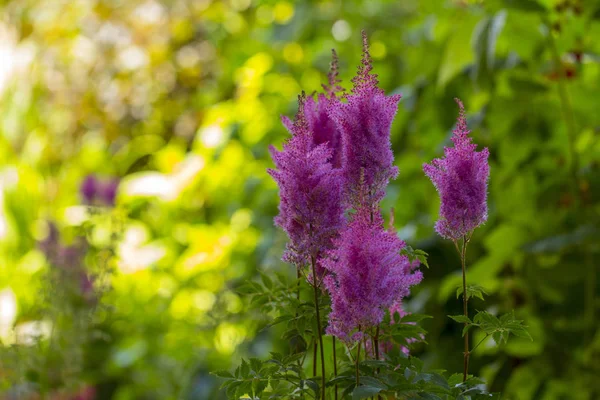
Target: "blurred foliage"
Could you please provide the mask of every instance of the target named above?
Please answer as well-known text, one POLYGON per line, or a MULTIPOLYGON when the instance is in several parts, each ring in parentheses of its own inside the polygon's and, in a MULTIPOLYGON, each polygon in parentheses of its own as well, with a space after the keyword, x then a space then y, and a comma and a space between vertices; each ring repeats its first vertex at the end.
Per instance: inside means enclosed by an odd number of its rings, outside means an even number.
MULTIPOLYGON (((468 255, 468 279, 489 295, 484 306, 491 316, 512 312, 527 324, 534 341, 517 337, 500 349, 483 343, 471 358, 471 371, 485 379, 491 391, 502 391, 507 399, 590 399, 600 397, 600 332, 597 321, 600 248, 600 41, 600 1, 580 0, 289 1, 281 0, 87 0, 65 1, 14 0, 2 4, 0 84, 0 336, 1 340, 0 387, 9 398, 35 398, 37 392, 66 400, 91 388, 98 399, 214 399, 221 381, 207 372, 239 364, 241 356, 265 358, 288 347, 278 330, 258 331, 265 323, 247 310, 239 284, 280 271, 293 279, 294 271, 279 260, 286 238, 272 224, 278 202, 276 187, 264 170, 272 165, 266 147, 287 138, 278 116, 293 114, 296 94, 316 90, 325 82, 331 47, 340 53, 340 68, 346 88, 360 57, 360 29, 368 31, 377 74, 385 91, 404 95, 391 134, 400 176, 390 187, 383 208, 395 207, 399 234, 411 245, 428 251, 430 268, 407 308, 435 316, 425 322, 428 344, 418 344, 412 349, 430 367, 461 371, 460 326, 446 316, 460 314, 460 303, 454 296, 460 281, 460 265, 451 243, 440 240, 432 231, 438 208, 435 191, 421 171, 422 163, 440 155, 449 138, 456 113, 452 97, 463 99, 476 142, 491 149, 490 216, 486 226, 476 231, 468 255), (54 267, 38 246, 47 236, 46 221, 56 221, 65 246, 84 237, 88 247, 84 265, 95 277, 100 300, 83 310, 63 307, 65 286, 52 280, 54 267), (115 208, 84 206, 78 186, 90 174, 121 179, 115 208)), ((474 295, 473 308, 483 306, 474 295)))

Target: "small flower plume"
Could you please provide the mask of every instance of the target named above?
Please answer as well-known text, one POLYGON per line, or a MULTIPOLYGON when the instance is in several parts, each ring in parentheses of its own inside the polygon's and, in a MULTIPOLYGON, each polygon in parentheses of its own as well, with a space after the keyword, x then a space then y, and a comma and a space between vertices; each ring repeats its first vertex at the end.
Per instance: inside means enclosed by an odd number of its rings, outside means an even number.
POLYGON ((330 113, 342 135, 342 167, 344 175, 345 195, 350 206, 358 209, 357 191, 361 190, 362 180, 368 189, 369 196, 368 202, 375 207, 385 194, 385 189, 389 181, 397 176, 398 170, 393 164, 393 155, 390 139, 390 128, 400 100, 401 95, 386 96, 383 90, 378 87, 377 75, 371 73, 372 65, 366 35, 363 31, 363 58, 356 77, 352 81, 354 85, 351 94, 346 96, 347 103, 339 102, 330 107, 330 113))
POLYGON ((433 160, 431 164, 424 164, 423 169, 426 175, 431 179, 441 198, 440 218, 436 223, 435 228, 439 235, 447 239, 456 240, 470 233, 487 220, 487 183, 489 176, 488 149, 484 148, 480 153, 476 151, 477 145, 472 142, 472 138, 468 136, 470 132, 467 127, 464 107, 460 99, 455 99, 459 107, 459 115, 452 139, 455 147, 448 147, 444 149, 445 158, 433 160))
POLYGON ((362 209, 355 214, 353 219, 345 228, 335 242, 336 248, 330 252, 330 257, 324 261, 324 267, 333 274, 325 277, 325 284, 331 297, 332 306, 327 333, 335 336, 347 342, 353 342, 361 339, 366 331, 382 322, 386 309, 390 308, 393 304, 409 294, 411 286, 419 283, 422 279, 422 272, 414 270, 416 265, 410 263, 407 257, 399 253, 406 244, 392 232, 383 228, 383 219, 378 211, 372 217, 370 210, 362 209))
POLYGON ((275 223, 287 233, 289 240, 283 259, 299 267, 306 266, 311 260, 311 256, 319 260, 332 246, 332 240, 337 234, 344 222, 342 200, 342 180, 340 171, 333 168, 331 162, 332 150, 326 143, 315 144, 305 116, 306 97, 303 95, 299 97, 299 108, 294 123, 286 124, 293 137, 284 144, 282 152, 277 150, 271 145, 270 150, 276 168, 267 170, 279 185, 280 195, 279 215, 275 219, 275 223))

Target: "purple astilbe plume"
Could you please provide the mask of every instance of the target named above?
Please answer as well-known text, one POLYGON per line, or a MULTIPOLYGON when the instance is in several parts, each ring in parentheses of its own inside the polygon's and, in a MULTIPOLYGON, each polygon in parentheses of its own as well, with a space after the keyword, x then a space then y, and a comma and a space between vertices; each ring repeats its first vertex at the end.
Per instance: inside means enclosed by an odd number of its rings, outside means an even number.
POLYGON ((441 237, 455 241, 470 233, 487 220, 487 183, 489 176, 488 149, 484 148, 480 153, 476 151, 477 145, 472 142, 472 138, 468 136, 470 132, 467 127, 464 107, 460 99, 455 99, 459 107, 459 115, 452 139, 455 147, 448 147, 444 149, 445 158, 433 160, 431 164, 424 164, 423 169, 426 175, 431 179, 441 198, 440 219, 436 222, 435 229, 441 237))
POLYGON ((270 146, 270 152, 276 167, 267 171, 279 185, 280 195, 279 215, 275 219, 275 223, 287 233, 289 240, 283 260, 291 263, 300 268, 309 264, 313 256, 321 264, 320 260, 327 250, 332 249, 332 240, 344 222, 342 201, 342 178, 339 170, 334 168, 330 162, 332 151, 326 143, 315 145, 305 117, 306 98, 303 94, 299 99, 299 109, 293 124, 287 124, 292 136, 284 145, 281 152, 270 146))
MULTIPOLYGON (((328 85, 322 85, 326 93, 317 93, 316 99, 312 96, 307 97, 304 104, 304 116, 313 141, 314 145, 318 145, 327 143, 332 152, 330 160, 334 168, 341 168, 342 152, 341 133, 337 125, 331 117, 329 110, 341 103, 337 95, 345 90, 339 85, 338 72, 338 58, 335 50, 332 50, 332 61, 330 65, 330 71, 328 75, 328 85)), ((283 117, 282 119, 285 126, 291 131, 293 123, 289 118, 283 117)))
POLYGON ((371 73, 372 65, 366 35, 363 31, 363 58, 356 77, 352 79, 353 85, 352 93, 346 96, 347 103, 339 102, 330 107, 330 115, 337 125, 342 135, 342 167, 344 175, 345 197, 349 206, 356 208, 364 206, 359 204, 357 193, 363 185, 362 180, 368 189, 368 196, 367 200, 370 207, 376 208, 378 203, 385 196, 385 189, 389 181, 398 175, 398 168, 393 165, 393 155, 390 139, 390 128, 400 100, 401 95, 386 96, 383 90, 378 87, 377 75, 371 73))
POLYGON ((355 214, 353 219, 343 230, 340 236, 335 242, 336 248, 330 252, 330 257, 324 261, 324 266, 333 274, 325 276, 325 285, 331 297, 332 306, 327 333, 333 335, 346 342, 354 342, 361 339, 365 331, 380 324, 387 309, 410 293, 410 287, 420 282, 423 274, 415 269, 406 256, 399 254, 406 244, 393 233, 383 228, 383 219, 378 211, 372 215, 370 210, 362 209, 355 214))

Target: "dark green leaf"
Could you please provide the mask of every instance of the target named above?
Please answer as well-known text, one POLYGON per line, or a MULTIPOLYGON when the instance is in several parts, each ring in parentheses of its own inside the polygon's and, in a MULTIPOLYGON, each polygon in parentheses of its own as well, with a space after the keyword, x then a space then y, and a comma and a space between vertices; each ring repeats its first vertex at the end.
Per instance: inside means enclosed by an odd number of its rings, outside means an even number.
POLYGON ((355 388, 352 393, 352 400, 358 400, 365 399, 378 394, 382 391, 382 388, 378 387, 366 386, 360 386, 356 388, 355 388))
POLYGON ((217 376, 217 377, 234 379, 234 375, 229 371, 223 370, 219 370, 211 372, 211 374, 217 376))
POLYGON ((452 316, 448 316, 455 321, 460 323, 464 323, 471 324, 472 322, 467 316, 463 315, 456 315, 452 316))

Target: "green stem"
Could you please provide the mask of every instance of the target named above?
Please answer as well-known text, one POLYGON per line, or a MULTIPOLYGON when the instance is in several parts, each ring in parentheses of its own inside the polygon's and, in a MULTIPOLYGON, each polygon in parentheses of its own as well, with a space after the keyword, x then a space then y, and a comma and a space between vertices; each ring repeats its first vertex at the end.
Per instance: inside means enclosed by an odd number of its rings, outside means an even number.
MULTIPOLYGON (((379 336, 380 326, 378 325, 377 324, 376 331, 374 338, 374 347, 375 359, 378 360, 379 360, 379 336)), ((376 371, 379 372, 379 370, 376 371)))
MULTIPOLYGON (((374 347, 375 359, 378 360, 380 359, 379 346, 379 339, 380 325, 377 325, 373 343, 374 347)), ((376 370, 376 374, 379 374, 380 370, 378 367, 376 370)), ((377 395, 377 400, 381 399, 381 395, 377 395)))
MULTIPOLYGON (((317 323, 317 334, 319 342, 320 352, 321 369, 322 377, 322 399, 325 400, 326 378, 325 366, 324 355, 324 349, 322 337, 321 324, 320 318, 319 299, 319 295, 317 283, 316 261, 314 256, 311 256, 312 271, 313 279, 314 298, 317 323)), ((316 365, 316 358, 315 363, 316 365)))
POLYGON ((558 77, 557 84, 559 97, 564 118, 567 130, 568 147, 567 147, 569 158, 569 170, 572 176, 571 181, 576 208, 578 205, 579 195, 577 174, 578 168, 578 162, 575 150, 575 146, 576 130, 574 114, 572 109, 564 79, 560 57, 550 25, 547 22, 548 30, 548 41, 554 62, 558 71, 558 77))
MULTIPOLYGON (((333 357, 333 359, 334 377, 337 377, 337 365, 336 346, 336 341, 335 336, 332 336, 333 357)), ((334 394, 335 400, 338 400, 338 386, 336 382, 334 389, 334 394)))
MULTIPOLYGON (((356 383, 356 387, 360 386, 359 385, 359 365, 360 353, 361 349, 362 341, 358 341, 358 347, 356 360, 355 365, 356 383)), ((360 326, 359 329, 360 331, 360 326)))
POLYGON ((318 346, 317 339, 315 336, 314 340, 313 353, 313 377, 316 376, 317 364, 317 358, 318 346))
MULTIPOLYGON (((466 248, 468 242, 465 235, 463 238, 462 247, 460 252, 462 272, 463 296, 463 308, 464 316, 468 318, 468 299, 466 285, 466 248)), ((468 374, 469 360, 470 353, 469 352, 469 335, 468 330, 464 336, 464 344, 463 377, 463 382, 465 382, 468 374)), ((465 322, 465 328, 467 325, 465 322)))

